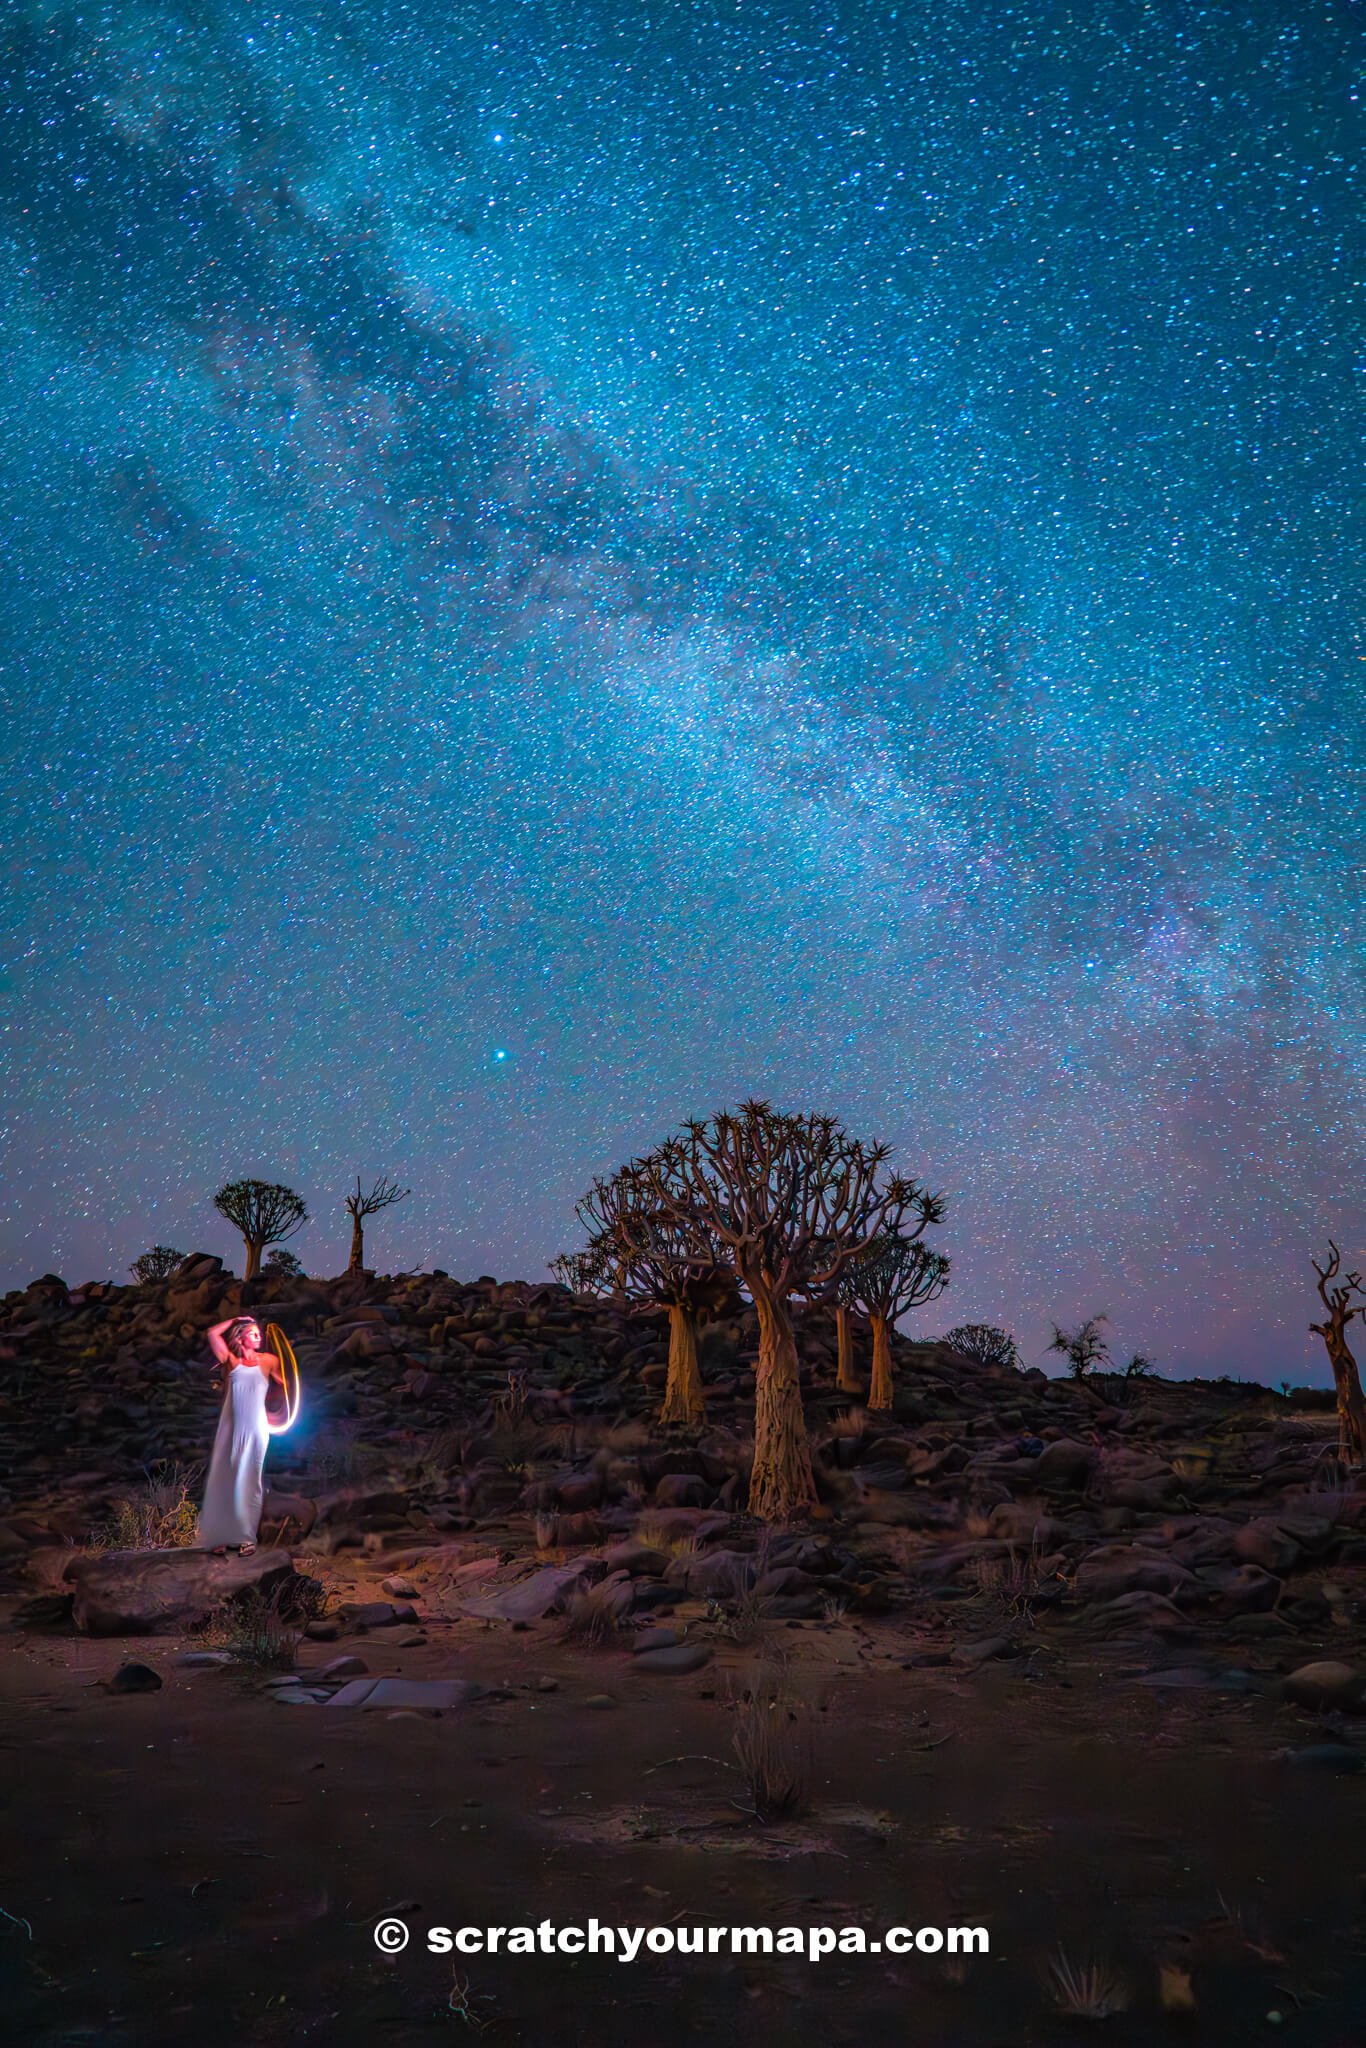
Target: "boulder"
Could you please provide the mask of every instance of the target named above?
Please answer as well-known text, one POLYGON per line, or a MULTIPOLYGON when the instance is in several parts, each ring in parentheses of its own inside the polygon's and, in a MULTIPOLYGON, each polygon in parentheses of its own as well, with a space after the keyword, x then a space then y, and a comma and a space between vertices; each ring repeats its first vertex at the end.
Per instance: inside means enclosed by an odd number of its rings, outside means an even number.
MULTIPOLYGON (((1042 1453, 1033 1460, 1027 1483, 1036 1488, 1082 1491, 1088 1481, 1096 1453, 1091 1446, 1064 1437, 1047 1445, 1042 1453)), ((1014 1481, 1016 1476, 1013 1471, 1010 1476, 1014 1481)))
POLYGON ((1293 1703, 1313 1708, 1324 1708, 1355 1712, 1366 1706, 1366 1675, 1346 1664, 1335 1660, 1319 1660, 1299 1667, 1283 1681, 1284 1697, 1293 1703))
POLYGON ((633 1658, 633 1669, 659 1675, 685 1675, 702 1668, 711 1661, 712 1651, 707 1645, 683 1643, 677 1646, 646 1650, 633 1658))
POLYGON ((1054 1548, 1066 1535, 1065 1525, 1061 1521, 1048 1517, 1037 1508, 1021 1503, 1011 1502, 993 1507, 988 1522, 988 1534, 993 1538, 1004 1540, 1013 1544, 1034 1545, 1040 1548, 1054 1548))
POLYGON ((1232 1539, 1232 1548, 1239 1561, 1253 1564, 1281 1576, 1294 1568, 1302 1554, 1300 1544, 1278 1519, 1272 1516, 1256 1517, 1236 1531, 1232 1539))
POLYGON ((73 1588, 73 1618, 79 1631, 96 1636, 144 1635, 180 1631, 197 1625, 230 1602, 254 1591, 287 1604, 290 1591, 301 1592, 303 1584, 288 1554, 262 1549, 249 1556, 215 1557, 203 1550, 179 1548, 154 1551, 110 1551, 73 1557, 62 1576, 73 1588))
POLYGON ((672 1473, 660 1478, 655 1491, 655 1504, 662 1509, 682 1508, 701 1508, 708 1505, 714 1491, 700 1474, 693 1473, 672 1473))

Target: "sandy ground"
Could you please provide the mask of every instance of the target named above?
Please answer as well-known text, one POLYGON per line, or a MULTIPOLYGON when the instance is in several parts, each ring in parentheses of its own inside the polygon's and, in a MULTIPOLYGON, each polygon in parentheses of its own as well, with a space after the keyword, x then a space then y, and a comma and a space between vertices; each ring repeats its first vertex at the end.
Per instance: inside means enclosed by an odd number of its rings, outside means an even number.
POLYGON ((474 1678, 501 1691, 439 1718, 276 1704, 254 1674, 177 1668, 175 1640, 119 1643, 11 1633, 0 1659, 0 1740, 4 1745, 0 1965, 12 2040, 35 2044, 212 2044, 512 2042, 543 2048, 610 2048, 639 2041, 816 2045, 891 2040, 1013 2048, 1098 2035, 1116 2044, 1282 2040, 1347 2048, 1366 2042, 1366 1779, 1286 1767, 1275 1753, 1326 1734, 1272 1699, 1144 1689, 1133 1658, 1047 1652, 970 1672, 901 1669, 896 1629, 839 1622, 778 1630, 793 1692, 811 1707, 814 1799, 807 1818, 762 1826, 745 1816, 731 1756, 735 1696, 753 1679, 758 1651, 730 1646, 688 1677, 642 1677, 624 1651, 567 1647, 555 1622, 516 1632, 457 1622, 404 1649, 384 1633, 301 1650, 305 1671, 352 1650, 376 1673, 474 1678), (428 1925, 580 1923, 590 1915, 621 1924, 986 1926, 992 1952, 953 1964, 939 1958, 642 1957, 632 1964, 551 1956, 449 1959, 425 1951, 428 1925), (1060 2013, 1048 1974, 1060 1947, 1075 1967, 1100 1961, 1124 2010, 1099 2023, 1060 2013), (104 1683, 128 1656, 146 1658, 166 1680, 158 1694, 115 1696, 104 1683), (402 1956, 380 1956, 371 1931, 382 1914, 400 1914, 415 1932, 402 1956))

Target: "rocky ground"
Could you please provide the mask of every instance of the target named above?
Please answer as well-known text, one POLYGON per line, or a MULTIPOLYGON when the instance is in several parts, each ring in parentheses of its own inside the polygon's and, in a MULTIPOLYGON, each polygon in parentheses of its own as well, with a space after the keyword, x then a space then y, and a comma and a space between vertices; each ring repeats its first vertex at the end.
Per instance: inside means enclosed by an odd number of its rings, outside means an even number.
POLYGON ((221 1967, 224 2039, 436 2039, 484 2026, 493 2038, 591 2044, 635 2040, 644 1996, 660 2038, 709 2038, 741 2021, 761 2039, 854 2039, 914 1998, 925 2041, 1052 2041, 1082 1974, 1116 2040, 1148 2041, 1156 2026, 1229 2043, 1268 2030, 1323 2044, 1366 2039, 1366 1979, 1356 1935, 1366 1699, 1366 1493, 1338 1471, 1330 1401, 1238 1384, 1099 1378, 1081 1383, 977 1366, 941 1346, 896 1341, 896 1412, 874 1421, 834 1389, 833 1321, 808 1310, 799 1334, 822 1506, 803 1529, 764 1531, 742 1514, 753 1407, 754 1323, 742 1315, 704 1333, 707 1427, 693 1436, 657 1428, 667 1323, 539 1286, 415 1276, 239 1282, 205 1256, 154 1287, 34 1285, 0 1303, 0 1565, 8 1579, 4 1739, 26 1759, 0 1894, 0 1961, 33 2040, 171 2041, 206 1978, 201 1934, 221 1967), (963 1967, 748 1965, 738 1973, 676 1963, 628 1986, 606 1966, 484 1967, 464 2011, 446 1965, 365 1955, 366 1920, 412 1898, 439 1921, 485 1893, 505 1913, 520 1886, 527 1916, 822 1920, 832 1899, 865 1923, 971 1916, 992 1926, 993 1959, 963 1967), (178 1482, 205 1460, 217 1410, 203 1330, 242 1307, 279 1322, 298 1350, 306 1403, 293 1433, 272 1443, 264 1547, 252 1561, 126 1548, 130 1531, 174 1533, 178 1482), (83 1845, 120 1893, 152 1901, 152 1948, 133 1947, 128 1913, 102 1917, 89 1981, 59 1954, 64 1895, 83 1845), (783 1732, 767 1776, 804 1779, 792 1812, 770 1806, 747 1764, 758 1709, 783 1732), (239 1859, 259 1857, 271 1909, 256 1913, 239 1859), (249 1803, 234 1819, 218 1758, 233 1758, 249 1803), (328 2005, 325 1956, 349 1985, 346 2008, 328 2005))

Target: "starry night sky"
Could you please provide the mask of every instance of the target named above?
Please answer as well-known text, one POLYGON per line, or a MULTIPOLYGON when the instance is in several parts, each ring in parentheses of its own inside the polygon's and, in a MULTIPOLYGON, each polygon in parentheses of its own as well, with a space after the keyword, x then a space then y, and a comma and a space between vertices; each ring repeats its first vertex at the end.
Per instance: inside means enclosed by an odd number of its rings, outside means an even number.
POLYGON ((907 1328, 1000 1319, 1039 1360, 1049 1321, 1109 1310, 1118 1352, 1148 1351, 1163 1369, 1320 1378, 1307 1253, 1332 1231, 1364 1253, 1362 559, 1360 15, 1343 0, 1187 6, 1179 0, 937 0, 934 6, 714 0, 284 0, 281 6, 13 0, 0 33, 4 737, 2 1282, 119 1273, 151 1241, 234 1252, 208 1197, 240 1172, 296 1184, 317 1218, 293 1245, 313 1271, 345 1265, 347 1179, 389 1170, 416 1191, 372 1231, 374 1261, 533 1277, 574 1238, 571 1205, 594 1172, 745 1093, 832 1111, 948 1192, 954 1291, 907 1328))

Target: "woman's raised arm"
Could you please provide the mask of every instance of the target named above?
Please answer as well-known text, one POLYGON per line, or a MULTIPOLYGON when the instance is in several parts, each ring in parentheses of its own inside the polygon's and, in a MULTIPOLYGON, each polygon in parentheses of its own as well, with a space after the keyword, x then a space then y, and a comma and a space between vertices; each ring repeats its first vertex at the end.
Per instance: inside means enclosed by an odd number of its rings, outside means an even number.
POLYGON ((216 1360, 223 1365, 230 1364, 230 1354, 222 1335, 234 1319, 230 1317, 211 1327, 207 1333, 207 1339, 216 1360))

